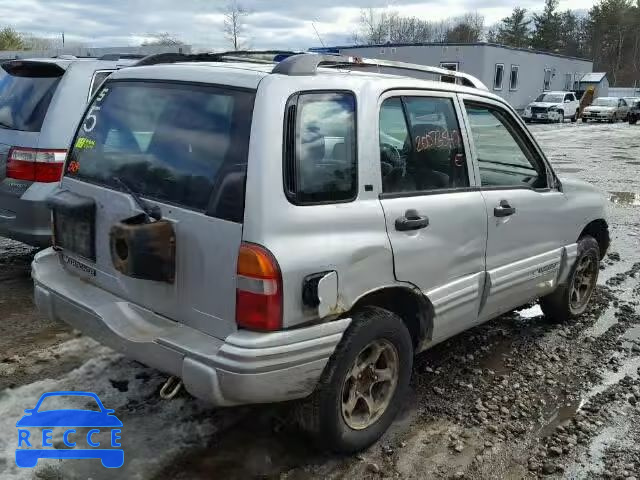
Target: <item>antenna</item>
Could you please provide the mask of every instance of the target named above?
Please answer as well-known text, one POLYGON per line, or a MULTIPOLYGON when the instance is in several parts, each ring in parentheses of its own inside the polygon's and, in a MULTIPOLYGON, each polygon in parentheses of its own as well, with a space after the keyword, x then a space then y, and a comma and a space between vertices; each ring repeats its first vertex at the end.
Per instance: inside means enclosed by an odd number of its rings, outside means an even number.
POLYGON ((323 48, 327 48, 326 47, 316 27, 314 22, 311 22, 314 30, 323 48))

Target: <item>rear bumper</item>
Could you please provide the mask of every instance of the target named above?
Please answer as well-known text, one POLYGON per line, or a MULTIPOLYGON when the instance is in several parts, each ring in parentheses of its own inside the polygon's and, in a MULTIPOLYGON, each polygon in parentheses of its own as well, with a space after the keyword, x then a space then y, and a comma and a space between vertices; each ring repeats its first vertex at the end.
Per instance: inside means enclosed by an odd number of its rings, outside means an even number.
POLYGON ((45 201, 46 197, 56 184, 32 184, 20 197, 11 192, 6 179, 0 187, 0 235, 38 247, 45 247, 51 245, 51 215, 45 201))
POLYGON ((35 299, 38 309, 51 319, 62 320, 104 344, 145 364, 181 378, 187 390, 193 395, 219 406, 285 401, 307 396, 312 392, 351 319, 344 319, 299 329, 270 333, 259 333, 240 330, 221 340, 142 308, 81 280, 62 267, 53 249, 48 249, 36 255, 32 267, 32 274, 35 284, 35 299))

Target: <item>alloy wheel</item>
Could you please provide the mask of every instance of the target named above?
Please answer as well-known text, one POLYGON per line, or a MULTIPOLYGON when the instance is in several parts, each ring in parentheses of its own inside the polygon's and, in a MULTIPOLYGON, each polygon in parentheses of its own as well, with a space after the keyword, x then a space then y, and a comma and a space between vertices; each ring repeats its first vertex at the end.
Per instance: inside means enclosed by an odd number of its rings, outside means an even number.
POLYGON ((597 279, 598 267, 597 263, 593 257, 587 255, 580 259, 575 272, 572 283, 570 293, 570 305, 573 310, 580 310, 588 303, 595 288, 597 279))
POLYGON ((397 386, 399 373, 399 355, 394 345, 386 339, 376 339, 367 345, 357 356, 347 375, 342 390, 341 401, 341 408, 344 421, 351 428, 355 430, 363 430, 374 424, 384 413, 392 400, 397 386))

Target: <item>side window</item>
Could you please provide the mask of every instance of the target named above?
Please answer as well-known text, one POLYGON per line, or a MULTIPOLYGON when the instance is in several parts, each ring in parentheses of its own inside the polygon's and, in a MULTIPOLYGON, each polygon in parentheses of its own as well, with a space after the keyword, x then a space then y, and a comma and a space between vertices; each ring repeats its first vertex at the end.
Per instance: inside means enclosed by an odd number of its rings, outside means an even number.
POLYGON ((503 86, 504 74, 504 64, 496 64, 495 66, 494 83, 494 90, 502 90, 503 86))
POLYGON ((489 106, 465 102, 471 131, 475 146, 480 173, 482 187, 517 187, 546 188, 547 182, 544 165, 534 152, 507 114, 500 110, 489 106))
POLYGON ((380 109, 380 156, 383 193, 411 193, 456 188, 469 187, 469 182, 460 129, 452 99, 425 97, 406 97, 402 99, 396 97, 385 100, 380 109))
POLYGON ((89 100, 94 96, 95 92, 99 89, 102 83, 114 72, 110 70, 108 71, 97 71, 95 72, 91 83, 89 95, 89 100))
POLYGON ((568 94, 566 95, 565 96, 565 102, 570 102, 574 100, 573 95, 569 94, 568 94))
POLYGON ((290 201, 296 204, 307 204, 349 201, 355 199, 357 192, 356 114, 356 102, 353 93, 302 93, 292 98, 287 105, 285 132, 285 190, 290 201))

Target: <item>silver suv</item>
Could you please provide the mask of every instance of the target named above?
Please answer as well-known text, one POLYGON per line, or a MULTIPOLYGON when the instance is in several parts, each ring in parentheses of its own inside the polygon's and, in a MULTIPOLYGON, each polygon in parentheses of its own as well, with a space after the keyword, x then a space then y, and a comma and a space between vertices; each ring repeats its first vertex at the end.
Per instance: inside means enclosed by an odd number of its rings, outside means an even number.
POLYGON ((543 312, 558 322, 583 314, 593 293, 601 259, 610 244, 603 197, 593 186, 574 180, 559 180, 516 111, 472 77, 440 69, 303 53, 269 65, 211 54, 211 62, 183 62, 124 69, 111 75, 94 99, 78 129, 59 190, 48 200, 54 213, 54 247, 38 254, 33 263, 36 303, 49 317, 62 320, 131 357, 181 379, 189 393, 220 406, 302 399, 299 418, 321 445, 337 451, 354 452, 376 441, 394 419, 409 381, 414 355, 456 334, 541 297, 543 312), (444 82, 410 78, 430 74, 443 75, 444 82))
POLYGON ((68 146, 89 100, 107 76, 117 69, 131 63, 132 59, 122 59, 117 55, 110 55, 102 58, 78 58, 70 56, 51 58, 7 61, 0 65, 0 235, 15 239, 36 246, 42 247, 51 245, 51 227, 50 212, 46 205, 46 198, 55 188, 61 176, 68 146))

